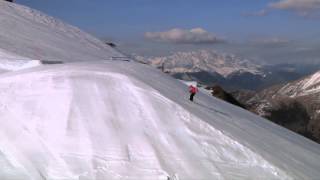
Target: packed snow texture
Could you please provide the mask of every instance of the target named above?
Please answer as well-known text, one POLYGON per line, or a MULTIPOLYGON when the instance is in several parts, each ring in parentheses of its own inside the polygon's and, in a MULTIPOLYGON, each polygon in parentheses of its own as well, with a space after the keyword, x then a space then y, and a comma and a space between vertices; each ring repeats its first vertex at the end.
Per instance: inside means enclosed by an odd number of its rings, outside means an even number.
POLYGON ((0 140, 0 179, 36 179, 64 179, 68 180, 85 179, 115 179, 146 180, 161 179, 165 180, 169 177, 175 177, 182 180, 243 179, 315 179, 320 177, 320 156, 319 145, 243 110, 201 93, 196 96, 196 104, 188 101, 187 86, 152 68, 132 62, 121 62, 111 61, 92 63, 74 63, 66 65, 43 66, 1 75, 0 81, 0 117, 1 121, 0 140))
POLYGON ((0 73, 11 71, 15 71, 19 70, 33 67, 38 66, 42 64, 41 61, 37 60, 31 60, 25 57, 22 57, 18 55, 5 51, 7 50, 0 49, 0 73))
POLYGON ((25 60, 30 60, 29 58, 23 57, 16 54, 14 54, 11 52, 6 51, 8 50, 0 49, 0 59, 3 60, 1 59, 12 60, 22 60, 27 61, 25 60))
POLYGON ((37 60, 55 61, 59 60, 70 61, 78 61, 99 60, 112 59, 112 57, 122 57, 124 56, 99 40, 86 33, 83 32, 77 28, 66 24, 61 21, 48 16, 42 13, 24 6, 19 5, 1 0, 0 3, 0 48, 22 56, 37 60))

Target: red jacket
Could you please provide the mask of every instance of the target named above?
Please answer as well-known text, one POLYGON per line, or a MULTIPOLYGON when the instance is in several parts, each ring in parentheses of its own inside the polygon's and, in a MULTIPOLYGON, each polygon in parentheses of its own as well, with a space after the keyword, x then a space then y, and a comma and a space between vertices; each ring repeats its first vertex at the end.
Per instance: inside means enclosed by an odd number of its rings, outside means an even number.
POLYGON ((198 92, 198 88, 193 86, 194 85, 190 85, 189 88, 189 92, 192 93, 197 93, 198 92))

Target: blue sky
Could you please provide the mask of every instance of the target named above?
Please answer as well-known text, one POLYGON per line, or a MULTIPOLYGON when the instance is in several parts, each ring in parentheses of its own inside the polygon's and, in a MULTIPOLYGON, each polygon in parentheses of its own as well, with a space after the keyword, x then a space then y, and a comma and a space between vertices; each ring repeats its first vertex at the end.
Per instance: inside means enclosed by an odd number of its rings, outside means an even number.
MULTIPOLYGON (((61 19, 101 38, 114 41, 121 45, 126 51, 140 53, 152 54, 157 55, 166 52, 177 50, 188 50, 206 48, 220 49, 223 51, 228 51, 250 57, 258 57, 249 53, 254 50, 253 54, 264 50, 264 54, 273 53, 274 47, 283 48, 283 57, 286 53, 290 53, 294 49, 307 49, 313 52, 320 48, 317 43, 320 38, 320 21, 317 12, 320 12, 320 0, 224 0, 226 1, 218 0, 17 0, 17 3, 23 4, 42 11, 48 14, 61 19), (192 28, 200 28, 206 32, 201 34, 202 35, 190 33, 192 28), (169 39, 174 32, 180 33, 178 38, 189 38, 184 40, 169 39), (224 43, 215 43, 212 38, 223 39, 224 43), (157 33, 146 37, 146 32, 153 33, 157 33), (262 45, 261 49, 257 49, 257 45, 262 45), (180 31, 169 31, 177 28, 180 31), (211 41, 206 41, 207 38, 211 39, 211 41), (275 46, 265 46, 266 44, 275 46), (200 43, 204 40, 206 43, 200 43)), ((266 61, 268 56, 259 58, 266 61)), ((285 57, 280 61, 285 61, 285 57)), ((279 61, 276 59, 269 61, 279 61)))

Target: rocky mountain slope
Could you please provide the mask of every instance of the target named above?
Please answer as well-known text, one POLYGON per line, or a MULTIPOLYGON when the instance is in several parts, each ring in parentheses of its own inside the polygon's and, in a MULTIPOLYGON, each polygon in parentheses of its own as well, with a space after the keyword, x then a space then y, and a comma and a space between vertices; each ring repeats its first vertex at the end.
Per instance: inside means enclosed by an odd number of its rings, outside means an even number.
POLYGON ((252 111, 260 115, 276 121, 280 124, 287 126, 291 129, 301 133, 320 142, 320 94, 320 71, 311 75, 292 82, 281 85, 274 86, 261 91, 257 93, 248 93, 241 91, 233 93, 241 102, 248 105, 252 111), (277 118, 272 114, 277 112, 278 116, 277 118), (289 111, 284 111, 285 108, 289 111))
POLYGON ((223 89, 223 88, 217 85, 213 86, 204 88, 207 89, 211 94, 211 95, 215 97, 225 101, 236 106, 246 109, 245 105, 242 104, 237 100, 233 97, 234 96, 223 89))

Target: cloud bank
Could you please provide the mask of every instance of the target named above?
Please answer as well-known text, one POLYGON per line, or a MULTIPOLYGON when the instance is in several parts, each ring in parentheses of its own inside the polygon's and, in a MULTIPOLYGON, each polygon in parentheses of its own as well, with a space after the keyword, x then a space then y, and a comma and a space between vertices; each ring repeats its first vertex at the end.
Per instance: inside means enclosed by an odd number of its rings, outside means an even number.
POLYGON ((146 32, 145 34, 145 38, 154 41, 160 42, 164 42, 180 44, 210 44, 223 42, 223 39, 218 37, 211 33, 201 28, 196 28, 188 30, 177 28, 175 28, 168 31, 162 32, 146 32))
POLYGON ((279 0, 281 1, 270 3, 269 6, 270 8, 283 10, 287 10, 295 12, 299 15, 301 16, 308 17, 314 16, 314 15, 319 13, 320 9, 320 0, 279 0))
POLYGON ((242 16, 246 17, 257 16, 265 16, 271 13, 272 10, 282 10, 294 12, 296 14, 302 17, 314 19, 320 19, 320 0, 274 0, 274 1, 270 3, 263 9, 259 11, 255 12, 248 12, 242 13, 242 16))

